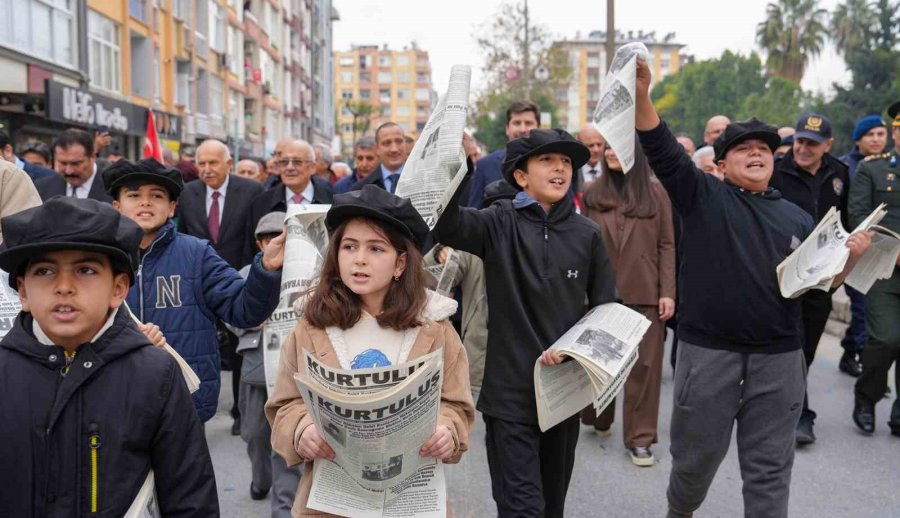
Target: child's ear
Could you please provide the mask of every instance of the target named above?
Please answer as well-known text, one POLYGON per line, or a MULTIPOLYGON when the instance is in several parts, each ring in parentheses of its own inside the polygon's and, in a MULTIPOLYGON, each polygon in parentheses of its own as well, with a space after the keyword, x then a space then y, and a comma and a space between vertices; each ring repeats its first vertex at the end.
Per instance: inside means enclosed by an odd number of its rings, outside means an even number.
POLYGON ((110 300, 110 310, 120 306, 127 296, 130 286, 129 276, 125 273, 118 273, 114 275, 113 282, 113 288, 110 300))
POLYGON ((527 172, 521 169, 515 169, 513 173, 514 179, 519 186, 523 189, 527 187, 527 178, 528 180, 527 172))
POLYGON ((177 201, 170 201, 169 204, 169 212, 168 217, 170 218, 174 217, 175 212, 177 205, 177 201))
POLYGON ((30 312, 30 305, 24 283, 24 276, 20 275, 16 276, 17 290, 21 305, 23 311, 30 312))
POLYGON ((396 263, 395 272, 394 276, 399 278, 403 274, 406 268, 407 264, 407 259, 408 255, 407 252, 403 252, 399 254, 396 263))

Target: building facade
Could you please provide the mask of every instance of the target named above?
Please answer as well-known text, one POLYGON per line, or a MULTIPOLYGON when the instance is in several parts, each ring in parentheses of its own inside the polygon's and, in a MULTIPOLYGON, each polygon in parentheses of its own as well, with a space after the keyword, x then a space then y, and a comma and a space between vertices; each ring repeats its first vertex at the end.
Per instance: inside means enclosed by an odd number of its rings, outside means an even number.
MULTIPOLYGON (((559 120, 552 123, 571 131, 577 131, 591 120, 594 109, 598 100, 603 77, 606 73, 606 56, 605 47, 606 33, 602 31, 594 31, 583 37, 579 32, 574 39, 553 42, 553 45, 564 49, 568 57, 572 72, 568 85, 557 90, 555 95, 559 120)), ((617 46, 633 42, 643 42, 650 52, 650 64, 654 83, 664 77, 675 73, 681 68, 683 59, 680 52, 684 45, 674 41, 675 33, 669 33, 663 39, 658 39, 655 32, 629 31, 625 33, 617 32, 616 39, 617 46)))
POLYGON ((21 0, 0 3, 0 129, 10 133, 16 145, 30 139, 51 140, 59 131, 74 125, 89 129, 108 128, 127 157, 134 158, 141 154, 148 109, 153 109, 164 146, 177 156, 182 147, 213 137, 227 142, 241 156, 265 157, 281 137, 291 136, 317 142, 331 142, 334 135, 334 107, 328 65, 331 53, 331 23, 337 17, 330 0, 21 0), (314 67, 314 46, 327 51, 328 58, 314 67), (315 80, 325 85, 326 96, 313 97, 315 80), (119 114, 113 118, 101 116, 107 112, 119 114))
POLYGON ((389 121, 397 123, 408 135, 417 136, 424 127, 430 115, 434 100, 434 94, 431 77, 431 67, 428 52, 413 45, 402 50, 392 50, 384 46, 354 46, 350 51, 338 51, 334 53, 335 82, 334 97, 338 112, 337 119, 342 151, 346 154, 350 152, 355 140, 365 135, 372 135, 379 125, 389 121))

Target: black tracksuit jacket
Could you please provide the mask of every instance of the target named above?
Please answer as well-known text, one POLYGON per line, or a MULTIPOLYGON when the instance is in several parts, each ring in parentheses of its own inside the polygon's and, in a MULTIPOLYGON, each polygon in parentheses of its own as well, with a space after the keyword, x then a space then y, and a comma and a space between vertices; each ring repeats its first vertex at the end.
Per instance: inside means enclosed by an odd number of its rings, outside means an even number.
POLYGON ((154 472, 159 508, 165 517, 210 517, 219 515, 215 478, 203 430, 180 370, 171 355, 151 345, 122 307, 110 327, 96 341, 80 347, 66 376, 61 374, 65 359, 62 347, 44 345, 34 338, 31 314, 21 312, 11 330, 0 343, 0 386, 4 395, 0 400, 0 517, 73 517, 90 516, 121 517, 132 503, 151 468, 154 472))
POLYGON ((839 210, 842 223, 846 230, 853 231, 849 228, 847 207, 850 183, 848 166, 829 154, 824 154, 820 168, 814 176, 802 169, 794 163, 793 152, 791 151, 777 161, 769 186, 779 190, 784 198, 806 211, 817 224, 832 206, 839 210))
POLYGON ((521 193, 515 200, 501 200, 482 210, 458 206, 457 198, 452 200, 438 222, 435 231, 439 243, 478 255, 484 262, 489 321, 484 379, 477 408, 486 415, 510 421, 537 425, 537 419, 533 373, 536 359, 581 318, 589 308, 615 299, 615 280, 598 225, 575 212, 572 197, 568 195, 547 213, 533 200, 521 193))

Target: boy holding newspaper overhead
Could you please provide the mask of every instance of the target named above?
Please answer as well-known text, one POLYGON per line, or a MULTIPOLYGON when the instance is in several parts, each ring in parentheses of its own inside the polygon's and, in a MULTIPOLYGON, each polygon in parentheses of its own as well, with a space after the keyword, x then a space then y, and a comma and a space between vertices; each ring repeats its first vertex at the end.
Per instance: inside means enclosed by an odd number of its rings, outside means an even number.
POLYGON ((214 472, 202 428, 176 359, 151 343, 122 304, 134 279, 142 232, 139 226, 104 202, 56 196, 42 205, 2 219, 5 240, 0 250, 0 269, 10 273, 9 284, 18 291, 23 310, 0 345, 0 377, 9 397, 0 398, 0 465, 5 467, 0 494, 0 516, 125 516, 151 470, 155 475, 156 502, 162 516, 206 517, 219 515, 214 472))
POLYGON ((565 131, 533 129, 528 136, 509 141, 503 171, 506 180, 520 191, 513 200, 502 200, 483 210, 460 208, 454 198, 435 227, 439 243, 483 257, 490 318, 484 378, 477 408, 484 414, 487 450, 494 499, 500 516, 563 516, 566 494, 573 467, 579 424, 577 414, 544 432, 539 429, 533 375, 536 359, 548 365, 560 362, 559 355, 546 350, 583 317, 589 308, 615 299, 615 281, 598 226, 575 212, 572 196, 568 194, 573 174, 589 159, 590 151, 565 131))

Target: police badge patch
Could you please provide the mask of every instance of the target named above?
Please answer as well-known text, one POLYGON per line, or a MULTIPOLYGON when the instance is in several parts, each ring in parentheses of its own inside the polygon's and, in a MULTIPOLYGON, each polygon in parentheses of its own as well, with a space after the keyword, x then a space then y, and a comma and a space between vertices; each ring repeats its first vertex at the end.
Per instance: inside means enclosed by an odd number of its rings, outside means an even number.
POLYGON ((837 196, 841 196, 844 186, 844 185, 843 181, 839 178, 834 178, 832 183, 834 191, 837 196))

